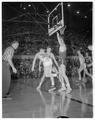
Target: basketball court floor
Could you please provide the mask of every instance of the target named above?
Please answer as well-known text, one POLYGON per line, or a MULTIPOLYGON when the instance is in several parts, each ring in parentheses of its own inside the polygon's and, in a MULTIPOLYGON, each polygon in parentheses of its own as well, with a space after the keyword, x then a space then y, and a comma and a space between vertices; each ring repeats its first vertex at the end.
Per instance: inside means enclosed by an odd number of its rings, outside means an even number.
POLYGON ((73 89, 72 93, 70 94, 66 94, 65 92, 57 93, 59 92, 48 93, 47 91, 43 91, 41 90, 37 91, 36 88, 33 88, 27 85, 19 83, 17 83, 12 91, 11 96, 12 96, 12 100, 2 100, 3 105, 2 106, 3 118, 56 118, 60 117, 77 118, 92 118, 93 116, 93 94, 92 88, 88 88, 82 86, 84 85, 80 85, 77 89, 73 89))

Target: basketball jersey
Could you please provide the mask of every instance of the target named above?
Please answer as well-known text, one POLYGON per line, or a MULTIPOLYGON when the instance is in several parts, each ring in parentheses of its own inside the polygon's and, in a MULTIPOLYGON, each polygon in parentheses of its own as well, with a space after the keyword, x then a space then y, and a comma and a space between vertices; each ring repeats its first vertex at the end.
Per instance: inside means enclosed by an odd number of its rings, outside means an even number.
POLYGON ((65 52, 66 50, 66 46, 64 45, 59 47, 59 52, 65 52))
POLYGON ((39 57, 42 62, 44 59, 44 54, 40 54, 39 57))
POLYGON ((47 57, 45 57, 43 61, 43 65, 46 66, 52 66, 52 62, 51 58, 47 57))
POLYGON ((81 55, 79 55, 80 66, 81 65, 85 63, 85 60, 83 56, 81 55))
POLYGON ((8 47, 5 51, 3 55, 3 58, 2 58, 4 61, 8 61, 8 59, 13 57, 14 53, 14 51, 13 47, 8 47))

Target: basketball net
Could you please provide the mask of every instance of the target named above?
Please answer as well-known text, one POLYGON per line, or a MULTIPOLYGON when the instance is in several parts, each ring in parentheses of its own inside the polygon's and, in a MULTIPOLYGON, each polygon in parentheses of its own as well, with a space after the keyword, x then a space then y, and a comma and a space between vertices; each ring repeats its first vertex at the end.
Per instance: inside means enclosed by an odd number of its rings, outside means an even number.
POLYGON ((59 30, 61 35, 64 35, 64 32, 66 28, 66 25, 64 26, 59 30))

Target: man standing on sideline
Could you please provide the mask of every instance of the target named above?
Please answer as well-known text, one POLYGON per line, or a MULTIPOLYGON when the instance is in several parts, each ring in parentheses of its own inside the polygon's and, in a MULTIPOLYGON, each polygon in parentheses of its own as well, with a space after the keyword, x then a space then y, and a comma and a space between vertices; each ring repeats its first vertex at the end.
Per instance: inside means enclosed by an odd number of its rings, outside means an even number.
POLYGON ((5 49, 4 54, 3 52, 2 63, 2 97, 8 99, 10 99, 9 94, 8 96, 11 81, 11 77, 10 68, 11 66, 13 73, 15 73, 16 75, 17 71, 17 70, 14 65, 12 61, 12 59, 14 55, 15 50, 18 48, 19 44, 17 41, 13 41, 15 42, 12 42, 11 46, 5 49))

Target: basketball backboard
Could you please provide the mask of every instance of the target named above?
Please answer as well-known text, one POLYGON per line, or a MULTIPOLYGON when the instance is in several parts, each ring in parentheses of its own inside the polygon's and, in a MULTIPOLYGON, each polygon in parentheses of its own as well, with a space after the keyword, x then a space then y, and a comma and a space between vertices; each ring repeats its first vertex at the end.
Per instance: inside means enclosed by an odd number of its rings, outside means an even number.
POLYGON ((61 29, 64 25, 64 21, 63 8, 63 3, 59 3, 50 13, 48 16, 48 32, 49 36, 53 35, 54 33, 61 29))

